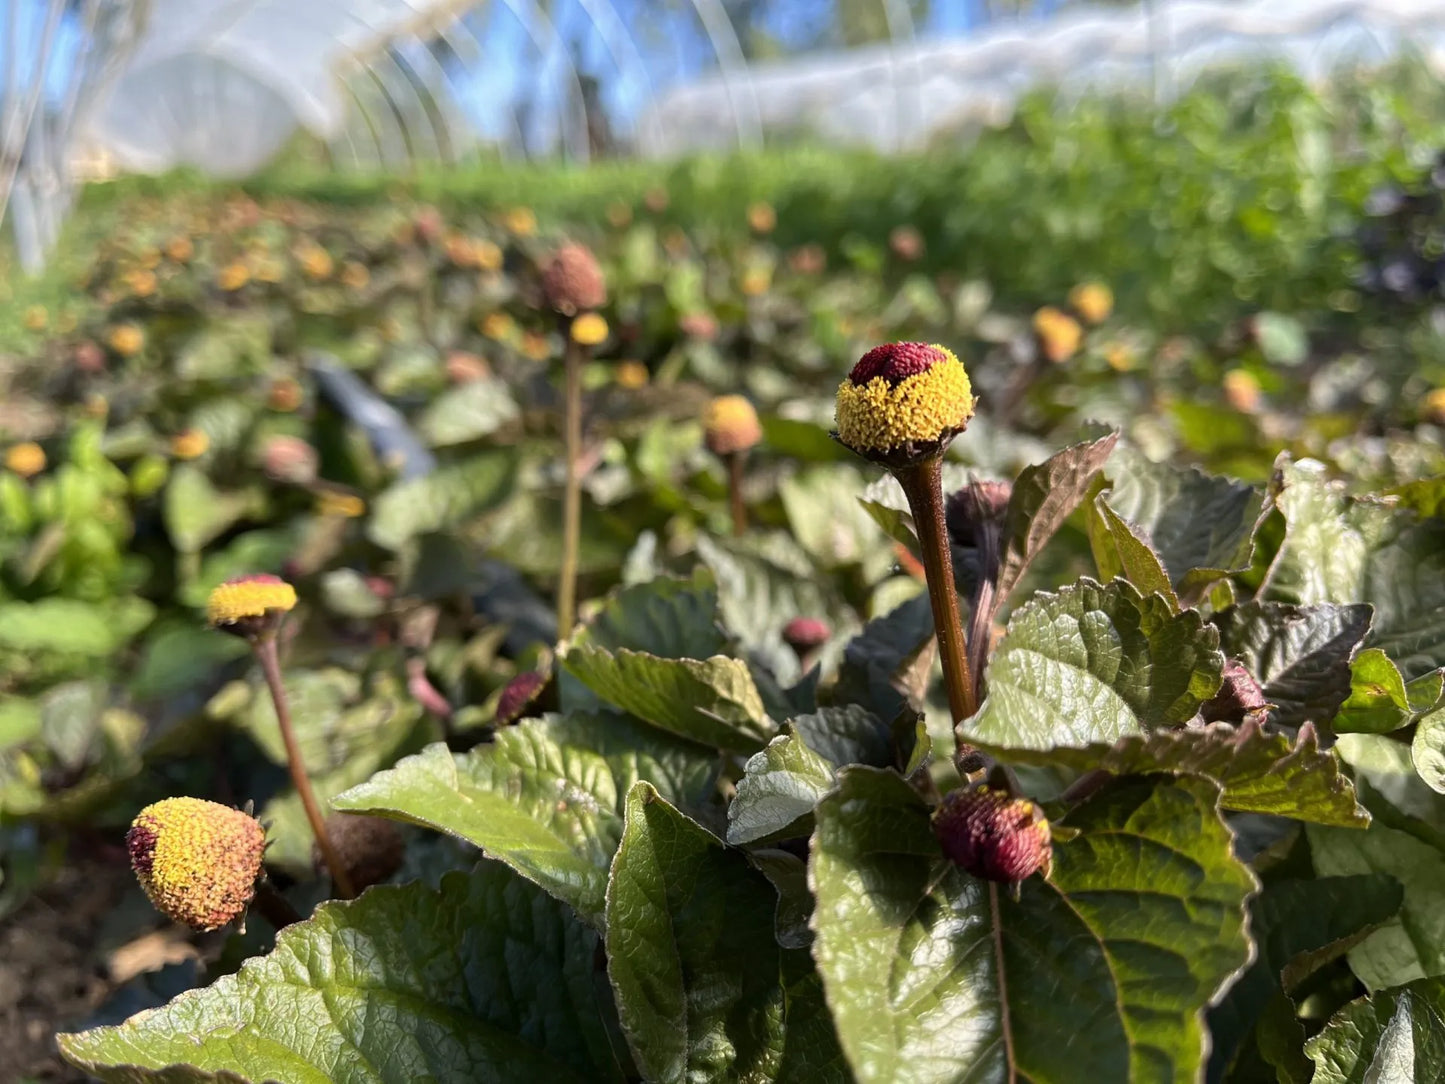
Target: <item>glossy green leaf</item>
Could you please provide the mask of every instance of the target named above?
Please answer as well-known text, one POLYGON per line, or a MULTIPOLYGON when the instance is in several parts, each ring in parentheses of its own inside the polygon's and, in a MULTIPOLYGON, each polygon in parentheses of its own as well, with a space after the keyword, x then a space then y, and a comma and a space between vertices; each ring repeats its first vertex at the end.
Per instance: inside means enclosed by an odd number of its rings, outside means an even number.
POLYGON ((622 799, 636 780, 646 780, 671 800, 686 807, 703 805, 712 791, 718 768, 717 754, 618 716, 568 715, 529 720, 498 732, 493 742, 457 756, 438 743, 332 800, 333 808, 383 815, 423 825, 468 840, 573 907, 589 922, 601 922, 608 868, 622 830, 622 799))
POLYGON ((1417 773, 1431 789, 1438 793, 1445 794, 1445 706, 1423 714, 1419 717, 1411 747, 1411 757, 1417 773))
POLYGON ((1145 597, 1122 579, 1103 585, 1086 578, 1056 593, 1040 592, 1015 612, 987 670, 987 699, 966 729, 974 739, 1000 747, 1046 749, 1056 746, 1084 746, 1187 721, 1217 689, 1224 660, 1217 649, 1218 635, 1194 610, 1177 614, 1161 595, 1145 597))
POLYGON ((1160 593, 1177 608, 1178 601, 1159 553, 1109 505, 1107 494, 1102 493, 1086 506, 1088 514, 1088 533, 1100 579, 1105 582, 1120 577, 1126 578, 1144 594, 1160 593))
POLYGON ((1407 687, 1399 670, 1383 651, 1377 648, 1368 648, 1358 652, 1351 664, 1350 692, 1333 721, 1332 728, 1338 733, 1386 733, 1407 725, 1413 716, 1407 687))
POLYGON ((650 784, 639 782, 627 793, 624 831, 607 885, 606 943, 609 971, 621 1021, 642 1075, 661 1084, 689 1081, 767 1081, 777 1079, 781 1063, 786 1003, 781 977, 782 953, 773 935, 775 895, 767 880, 738 852, 726 849, 716 837, 669 805, 650 784))
POLYGON ((1231 835, 1217 813, 1217 787, 1203 779, 1134 778, 1107 786, 1068 816, 1077 837, 1055 843, 1053 876, 1026 880, 1017 903, 1002 886, 974 879, 943 861, 923 800, 896 773, 850 767, 818 808, 811 874, 817 898, 814 952, 843 1045, 858 1081, 899 1083, 1018 1079, 1044 1084, 1070 1084, 1082 1080, 1152 1082, 1196 1079, 1208 1049, 1202 1014, 1251 956, 1243 912, 1255 881, 1231 855, 1231 835))
POLYGON ((163 498, 163 517, 170 537, 177 550, 186 553, 198 552, 228 530, 257 507, 259 496, 255 490, 227 491, 217 488, 199 467, 183 462, 172 470, 163 498))
POLYGON ((737 793, 728 810, 728 842, 737 845, 765 842, 807 834, 811 829, 811 816, 815 805, 833 784, 834 766, 811 749, 788 725, 782 733, 747 761, 743 778, 738 782, 737 793))
POLYGON ((1004 542, 997 585, 999 600, 1007 599, 1044 546, 1070 515, 1086 498, 1095 479, 1115 448, 1119 433, 1112 432, 1104 436, 1072 445, 1054 454, 1042 463, 1024 468, 1013 485, 1003 532, 1004 542))
POLYGON ((239 972, 116 1027, 60 1036, 61 1050, 70 1062, 108 1082, 174 1084, 217 1080, 317 1084, 428 1080, 442 1082, 622 1081, 623 1074, 612 1048, 592 964, 598 939, 561 905, 500 866, 485 863, 471 873, 450 873, 436 892, 418 883, 373 888, 354 902, 324 904, 310 920, 283 929, 272 954, 248 961, 239 972))
POLYGON ((839 698, 865 705, 880 717, 891 720, 904 708, 921 706, 918 687, 910 682, 909 667, 926 650, 932 650, 934 631, 931 607, 927 594, 920 594, 902 603, 885 615, 868 622, 863 631, 846 645, 836 687, 839 698))
POLYGON ((1111 745, 1096 743, 1082 748, 1063 746, 1052 749, 1007 748, 976 741, 979 748, 1008 763, 1062 767, 1077 773, 1098 769, 1120 776, 1156 772, 1175 772, 1207 776, 1222 785, 1221 806, 1230 811, 1269 814, 1329 825, 1364 828, 1370 816, 1358 805, 1354 789, 1333 750, 1321 750, 1315 729, 1305 725, 1295 737, 1247 724, 1239 727, 1218 723, 1200 727, 1165 729, 1124 736, 1111 745))
POLYGON ((1241 659, 1263 686, 1265 697, 1272 705, 1270 721, 1287 726, 1298 726, 1307 720, 1329 725, 1351 691, 1351 661, 1370 627, 1371 611, 1369 605, 1341 605, 1326 603, 1302 606, 1255 601, 1231 608, 1214 618, 1225 655, 1241 659))
POLYGON ((1354 1001, 1331 1018, 1322 1033, 1310 1040, 1305 1049, 1317 1068, 1311 1084, 1429 1084, 1440 1079, 1441 1066, 1445 1066, 1445 981, 1430 978, 1354 1001))
POLYGON ((1151 460, 1132 448, 1122 447, 1114 453, 1104 471, 1113 484, 1107 498, 1110 506, 1156 551, 1180 595, 1188 597, 1229 572, 1248 567, 1250 544, 1262 505, 1263 495, 1251 486, 1226 478, 1151 460))
POLYGON ((817 801, 831 788, 836 770, 849 764, 866 764, 877 767, 888 767, 894 758, 888 726, 865 709, 855 706, 822 708, 816 713, 795 717, 767 747, 749 759, 728 812, 728 841, 734 845, 753 844, 806 835, 812 831, 812 812, 817 801))
POLYGON ((1330 482, 1322 465, 1308 460, 1281 467, 1282 487, 1276 501, 1287 522, 1285 538, 1269 570, 1265 589, 1271 599, 1302 604, 1325 602, 1371 604, 1376 614, 1366 645, 1385 650, 1408 681, 1445 664, 1445 521, 1424 519, 1380 501, 1349 497, 1341 483, 1330 482))
POLYGON ((1386 876, 1375 874, 1311 879, 1285 879, 1267 883, 1250 904, 1250 931, 1258 956, 1220 1003, 1209 1009, 1208 1024, 1212 1042, 1208 1079, 1218 1081, 1243 1043, 1247 1041, 1273 998, 1282 996, 1326 961, 1333 959, 1397 913, 1404 896, 1398 883, 1386 876))
POLYGON ((1439 903, 1445 896, 1445 852, 1429 841, 1429 832, 1410 831, 1419 823, 1399 813, 1388 822, 1378 816, 1365 832, 1311 825, 1307 829, 1315 871, 1319 877, 1383 874, 1399 882, 1405 895, 1399 913, 1349 951, 1349 962, 1356 976, 1371 990, 1380 990, 1424 977, 1445 974, 1445 915, 1439 903))

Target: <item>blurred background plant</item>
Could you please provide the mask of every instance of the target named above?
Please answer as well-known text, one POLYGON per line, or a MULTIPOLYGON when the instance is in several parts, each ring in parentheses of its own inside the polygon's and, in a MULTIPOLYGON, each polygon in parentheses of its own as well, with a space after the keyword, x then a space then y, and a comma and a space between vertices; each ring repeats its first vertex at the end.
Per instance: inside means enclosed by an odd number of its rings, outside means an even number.
MULTIPOLYGON (((983 404, 955 457, 980 477, 1009 477, 1099 419, 1149 454, 1264 482, 1281 450, 1326 461, 1366 493, 1445 473, 1445 92, 1438 79, 1445 6, 1422 2, 1410 22, 1383 5, 1274 3, 1271 27, 1299 23, 1296 33, 1256 40, 1247 29, 1263 5, 831 3, 555 4, 520 19, 511 5, 380 5, 363 26, 340 0, 286 23, 269 4, 219 30, 193 0, 8 0, 0 63, 0 202, 9 197, 0 277, 0 916, 79 863, 125 871, 116 842, 139 807, 177 792, 255 803, 274 840, 267 859, 303 892, 316 883, 308 829, 264 689, 242 643, 201 631, 208 592, 243 572, 283 573, 302 594, 282 647, 301 746, 322 802, 435 739, 461 750, 488 738, 508 683, 551 670, 564 472, 559 450, 564 333, 544 302, 544 265, 564 239, 589 245, 607 278, 606 337, 583 366, 581 600, 664 573, 710 569, 727 624, 785 683, 801 675, 788 630, 800 617, 822 623, 806 654, 830 676, 851 634, 923 590, 914 569, 856 497, 871 475, 828 437, 837 380, 866 348, 894 338, 946 343, 965 360, 983 404), (732 538, 728 471, 704 440, 706 404, 739 393, 758 410, 762 435, 740 484, 749 529, 732 538)), ((1038 575, 1091 566, 1082 521, 1069 525, 1038 575)), ((410 851, 404 877, 463 860, 435 842, 410 851)), ((105 934, 120 943, 149 917, 140 910, 105 934)), ((1431 515, 1440 501, 1418 485, 1407 498, 1431 515)))

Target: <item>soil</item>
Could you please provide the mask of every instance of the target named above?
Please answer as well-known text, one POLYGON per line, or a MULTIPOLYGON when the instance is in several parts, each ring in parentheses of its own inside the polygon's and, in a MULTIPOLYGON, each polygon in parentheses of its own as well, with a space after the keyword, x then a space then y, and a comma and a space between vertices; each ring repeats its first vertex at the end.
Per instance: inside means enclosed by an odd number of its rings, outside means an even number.
POLYGON ((134 935, 129 899, 135 890, 133 878, 123 863, 89 861, 69 865, 0 923, 0 1084, 83 1081, 88 1078, 62 1061, 55 1046, 54 1034, 82 1024, 125 979, 176 953, 176 948, 156 943, 157 930, 134 935))

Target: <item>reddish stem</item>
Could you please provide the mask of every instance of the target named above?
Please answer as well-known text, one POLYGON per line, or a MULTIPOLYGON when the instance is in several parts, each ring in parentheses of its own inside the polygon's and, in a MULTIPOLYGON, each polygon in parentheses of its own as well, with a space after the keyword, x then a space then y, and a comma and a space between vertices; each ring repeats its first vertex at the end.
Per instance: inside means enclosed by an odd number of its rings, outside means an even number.
POLYGON ((289 771, 324 861, 331 875, 334 887, 342 898, 354 899, 355 891, 343 865, 329 838, 321 811, 306 771, 292 721, 281 675, 275 633, 268 633, 254 639, 253 646, 272 698, 286 751, 289 771))

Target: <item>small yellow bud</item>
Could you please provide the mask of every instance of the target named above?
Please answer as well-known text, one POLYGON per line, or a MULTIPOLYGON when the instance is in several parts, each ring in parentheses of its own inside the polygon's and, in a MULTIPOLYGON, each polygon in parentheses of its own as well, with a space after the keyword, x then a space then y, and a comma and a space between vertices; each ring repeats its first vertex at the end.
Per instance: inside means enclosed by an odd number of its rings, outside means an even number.
POLYGON ((218 272, 216 280, 218 285, 222 290, 230 292, 241 289, 250 281, 251 271, 245 262, 241 260, 234 260, 226 265, 218 272))
POLYGON ((195 428, 189 428, 172 437, 170 444, 172 455, 179 459, 186 460, 196 459, 204 455, 209 449, 209 437, 205 431, 195 428))
POLYGON ((1251 414, 1259 410, 1261 398, 1261 390, 1258 380, 1252 373, 1242 369, 1232 369, 1225 373, 1222 379, 1222 385, 1226 401, 1235 410, 1242 413, 1251 414))
POLYGON ((353 494, 331 491, 327 490, 321 493, 317 498, 315 508, 317 515, 344 518, 359 518, 366 513, 366 505, 363 499, 353 494))
POLYGON ((755 409, 749 400, 740 395, 726 395, 713 398, 703 414, 704 436, 705 442, 710 451, 719 456, 724 456, 747 450, 757 445, 762 440, 762 429, 755 409))
POLYGON ((43 331, 49 324, 49 315, 47 309, 41 305, 32 305, 26 309, 24 317, 24 325, 26 329, 35 332, 43 331))
POLYGON ((650 379, 650 373, 646 365, 639 361, 630 359, 619 362, 614 370, 614 380, 620 386, 634 391, 647 385, 650 379))
POLYGON ((517 207, 508 211, 503 217, 503 224, 507 230, 519 236, 531 236, 537 229, 537 220, 535 214, 529 207, 517 207))
POLYGON ((760 201, 751 205, 748 209, 747 214, 748 223, 752 230, 761 234, 769 233, 775 228, 777 219, 775 210, 769 203, 760 201))
POLYGON ((571 325, 571 338, 580 345, 595 346, 605 341, 608 335, 608 326, 606 320, 598 314, 589 312, 578 316, 571 325))
POLYGON ((363 264, 357 261, 347 261, 343 266, 340 277, 343 285, 353 291, 359 291, 363 289, 369 284, 370 276, 368 268, 363 264))
POLYGON ((139 353, 145 343, 145 335, 142 329, 134 324, 122 324, 111 329, 107 337, 108 345, 118 354, 124 357, 132 357, 139 353))
POLYGON ((186 263, 193 257, 194 247, 190 238, 183 235, 172 239, 166 246, 166 254, 173 261, 179 263, 186 263))
POLYGON ((1436 388, 1425 395, 1425 415, 1426 419, 1436 424, 1445 424, 1445 388, 1436 388))
POLYGON ((1033 327, 1045 357, 1055 364, 1065 362, 1077 352, 1082 341, 1083 329, 1077 321, 1067 314, 1053 307, 1043 307, 1033 317, 1033 327))
POLYGON ((11 446, 5 453, 4 462, 7 469, 23 478, 29 478, 39 473, 45 469, 47 461, 45 453, 41 446, 33 442, 23 442, 11 446))
POLYGON ((1075 286, 1069 293, 1069 304, 1087 323, 1095 325, 1101 323, 1111 315, 1114 303, 1112 291, 1107 285, 1097 282, 1088 282, 1075 286))

